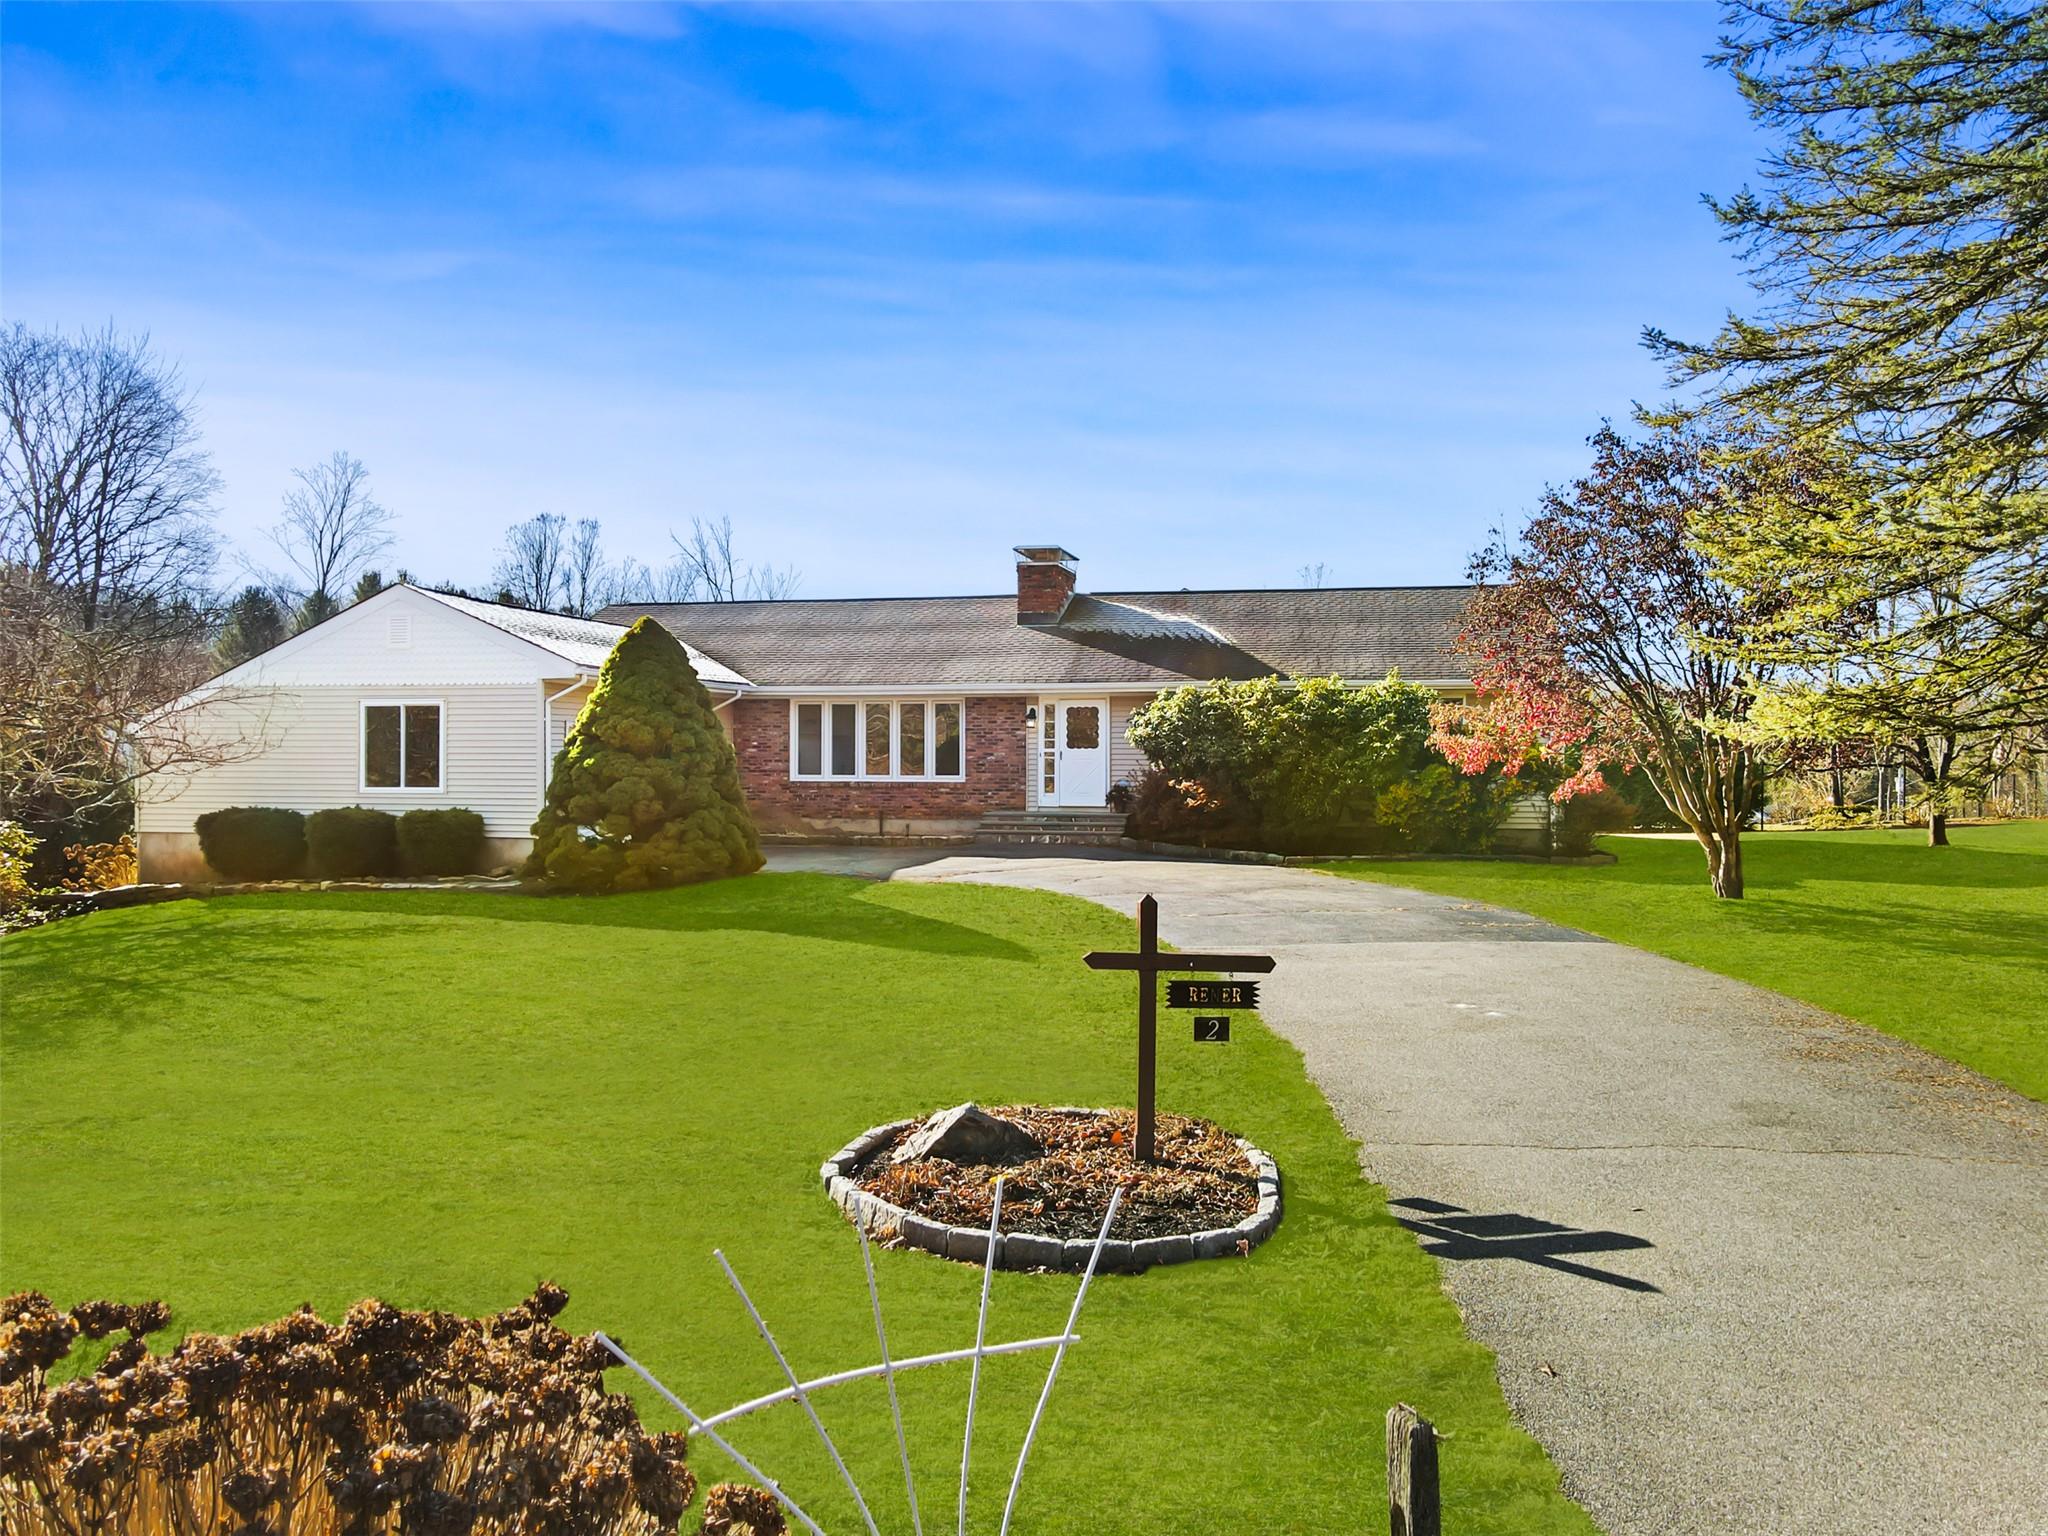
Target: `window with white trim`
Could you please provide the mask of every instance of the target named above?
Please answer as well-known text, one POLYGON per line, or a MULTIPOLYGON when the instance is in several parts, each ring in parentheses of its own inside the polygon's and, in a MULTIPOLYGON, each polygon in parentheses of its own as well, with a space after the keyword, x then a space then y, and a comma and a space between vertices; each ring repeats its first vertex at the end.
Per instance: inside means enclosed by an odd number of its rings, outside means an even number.
POLYGON ((365 791, 441 790, 444 756, 443 707, 439 701, 365 701, 361 707, 360 788, 365 791))
POLYGON ((964 701, 939 699, 792 701, 790 771, 792 779, 883 780, 959 780, 964 778, 964 701))

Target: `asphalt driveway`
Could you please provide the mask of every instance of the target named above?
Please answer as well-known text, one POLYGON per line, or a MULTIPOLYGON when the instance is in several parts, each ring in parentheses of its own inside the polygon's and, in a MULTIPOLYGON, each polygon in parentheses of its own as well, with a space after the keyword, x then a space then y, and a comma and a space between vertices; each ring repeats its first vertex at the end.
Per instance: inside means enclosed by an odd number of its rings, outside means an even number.
POLYGON ((900 879, 973 881, 1061 890, 1128 912, 1143 893, 1158 895, 1168 942, 1275 952, 1262 1016, 1297 1046, 1376 1178, 1441 1268, 1472 1334, 1494 1348, 1512 1407, 1559 1464, 1569 1492, 1615 1535, 1933 1532, 2033 1536, 2048 1530, 2048 1108, 1899 1042, 1764 991, 1528 917, 1443 897, 1286 869, 1065 851, 778 852, 773 863, 900 879))

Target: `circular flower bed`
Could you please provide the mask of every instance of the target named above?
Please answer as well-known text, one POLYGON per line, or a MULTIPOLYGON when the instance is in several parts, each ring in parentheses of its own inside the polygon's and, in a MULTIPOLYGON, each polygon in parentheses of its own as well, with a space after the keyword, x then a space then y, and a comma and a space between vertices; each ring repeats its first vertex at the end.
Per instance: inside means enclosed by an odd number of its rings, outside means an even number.
POLYGON ((1156 1162, 1138 1164, 1131 1152, 1136 1116, 1129 1110, 1011 1106, 988 1112, 1029 1132, 1041 1148, 1039 1155, 1004 1163, 957 1163, 938 1156, 895 1162, 892 1155, 924 1122, 904 1120, 873 1128, 851 1142, 820 1169, 828 1194, 871 1236, 977 1264, 984 1261, 995 1180, 1005 1181, 996 1267, 1080 1270, 1086 1266, 1114 1188, 1125 1192, 1098 1267, 1129 1272, 1162 1263, 1247 1254, 1277 1226, 1280 1214, 1279 1170, 1263 1151, 1205 1120, 1163 1114, 1156 1124, 1156 1162))

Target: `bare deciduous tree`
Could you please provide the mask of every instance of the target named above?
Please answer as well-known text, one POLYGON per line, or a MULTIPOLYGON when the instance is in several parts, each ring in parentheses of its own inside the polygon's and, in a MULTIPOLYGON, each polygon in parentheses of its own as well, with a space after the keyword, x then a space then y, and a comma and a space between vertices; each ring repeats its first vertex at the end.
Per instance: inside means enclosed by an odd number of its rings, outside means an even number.
POLYGON ((340 596, 348 591, 359 573, 391 545, 391 515, 370 495, 368 473, 361 461, 341 449, 319 464, 292 472, 299 483, 284 499, 284 515, 270 535, 290 567, 276 582, 292 594, 300 609, 298 628, 303 629, 339 610, 340 596))
POLYGON ((690 538, 672 535, 683 574, 690 580, 692 599, 700 601, 783 600, 792 596, 800 583, 800 574, 794 566, 781 567, 746 565, 735 556, 733 528, 729 516, 713 522, 693 517, 690 538))
POLYGON ((546 611, 564 604, 569 584, 570 551, 567 520, 557 513, 540 513, 508 529, 501 547, 502 557, 491 578, 514 605, 546 611))
POLYGON ((153 355, 146 336, 123 340, 112 328, 73 339, 16 325, 0 335, 0 405, 5 435, 0 450, 0 562, 25 571, 73 604, 77 622, 91 629, 108 606, 183 598, 203 582, 214 562, 215 543, 209 520, 218 482, 198 439, 176 370, 153 355))
POLYGON ((568 537, 563 581, 565 605, 574 616, 586 618, 611 601, 617 574, 607 567, 602 551, 600 522, 594 518, 582 518, 568 537))
POLYGON ((81 624, 73 594, 16 565, 0 569, 0 787, 0 818, 45 826, 83 819, 126 800, 134 782, 148 774, 232 762, 262 749, 264 690, 235 690, 239 711, 213 709, 225 696, 190 696, 215 669, 203 614, 188 604, 151 598, 104 604, 97 624, 81 624))
POLYGON ((1329 571, 1326 563, 1318 561, 1311 564, 1306 563, 1299 567, 1297 574, 1303 587, 1311 589, 1320 589, 1328 585, 1329 571))
POLYGON ((217 481, 203 452, 176 371, 152 355, 145 337, 125 341, 113 329, 72 339, 17 327, 0 335, 0 611, 0 816, 50 828, 82 822, 123 801, 136 777, 168 765, 220 758, 241 748, 214 725, 202 729, 172 703, 211 673, 207 587, 216 548, 209 520, 217 481))

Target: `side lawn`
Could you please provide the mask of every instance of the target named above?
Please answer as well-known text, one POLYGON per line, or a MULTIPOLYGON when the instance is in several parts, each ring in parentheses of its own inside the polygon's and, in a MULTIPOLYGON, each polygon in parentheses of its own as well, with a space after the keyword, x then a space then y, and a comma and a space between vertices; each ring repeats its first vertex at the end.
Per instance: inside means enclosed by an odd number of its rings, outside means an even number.
MULTIPOLYGON (((431 892, 253 897, 98 914, 16 936, 1 945, 0 1290, 169 1301, 179 1330, 234 1330, 311 1301, 330 1317, 361 1295, 476 1313, 508 1306, 546 1276, 571 1290, 564 1326, 611 1331, 703 1412, 779 1386, 780 1378, 711 1258, 722 1246, 800 1372, 815 1373, 876 1358, 857 1240, 816 1183, 820 1160, 863 1126, 963 1099, 1130 1103, 1133 1049, 1129 979, 1084 969, 1084 950, 1130 945, 1128 922, 1069 897, 975 886, 871 884, 821 875, 763 875, 679 892, 593 899, 431 892)), ((1380 1423, 1394 1400, 1410 1400, 1444 1428, 1445 1527, 1463 1533, 1591 1533, 1539 1448, 1511 1422, 1487 1351, 1466 1338, 1432 1262, 1394 1221, 1292 1049, 1247 1017, 1228 1048, 1162 1044, 1161 1107, 1207 1115, 1260 1141, 1281 1162, 1288 1214, 1276 1238, 1250 1257, 1098 1280, 1034 1456, 1016 1530, 1034 1533, 1344 1532, 1385 1522, 1380 1423)), ((971 1343, 980 1272, 912 1252, 876 1255, 895 1352, 971 1343)), ((990 1360, 977 1422, 971 1528, 993 1532, 1046 1357, 990 1360)), ((968 1372, 943 1366, 902 1382, 926 1527, 950 1528, 968 1372)), ((833 1531, 861 1526, 799 1410, 741 1421, 734 1435, 833 1531)), ((909 1529, 881 1386, 829 1393, 820 1408, 889 1531, 909 1529)), ((1075 1288, 1070 1277, 998 1275, 992 1337, 1056 1333, 1075 1288)), ((691 1457, 705 1483, 729 1472, 704 1442, 691 1457)), ((672 1427, 670 1411, 643 1397, 651 1424, 672 1427)))
POLYGON ((1619 862, 1604 868, 1435 861, 1323 866, 1331 874, 1460 896, 1526 912, 1753 983, 1851 1017, 2048 1101, 2048 822, 2025 822, 1953 829, 1951 848, 1927 848, 1924 831, 1764 832, 1744 838, 1747 897, 1717 902, 1706 887, 1701 855, 1691 840, 1621 836, 1601 840, 1619 862))

